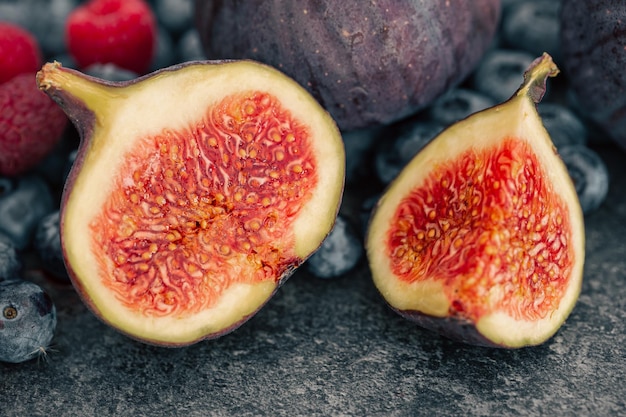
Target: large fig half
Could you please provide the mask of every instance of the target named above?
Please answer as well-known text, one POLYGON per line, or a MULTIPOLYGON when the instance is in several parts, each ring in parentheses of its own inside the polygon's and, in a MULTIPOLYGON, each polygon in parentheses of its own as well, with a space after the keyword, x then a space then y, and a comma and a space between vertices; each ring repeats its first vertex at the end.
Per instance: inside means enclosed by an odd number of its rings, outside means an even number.
POLYGON ((535 61, 526 73, 524 82, 515 95, 505 103, 477 113, 449 127, 421 151, 401 172, 381 198, 372 217, 367 239, 367 251, 375 284, 391 307, 407 318, 449 337, 473 344, 514 348, 542 343, 558 330, 574 306, 580 292, 584 255, 584 227, 581 209, 570 177, 537 113, 536 105, 543 96, 547 77, 556 75, 559 71, 547 54, 535 61))
POLYGON ((252 316, 271 296, 280 284, 321 244, 335 221, 343 190, 344 152, 341 137, 333 120, 305 90, 280 71, 252 61, 183 63, 128 82, 107 82, 52 63, 44 65, 37 78, 40 87, 64 108, 82 136, 79 152, 65 188, 61 208, 61 236, 65 262, 76 288, 97 316, 120 331, 139 340, 160 345, 184 345, 230 332, 252 316))

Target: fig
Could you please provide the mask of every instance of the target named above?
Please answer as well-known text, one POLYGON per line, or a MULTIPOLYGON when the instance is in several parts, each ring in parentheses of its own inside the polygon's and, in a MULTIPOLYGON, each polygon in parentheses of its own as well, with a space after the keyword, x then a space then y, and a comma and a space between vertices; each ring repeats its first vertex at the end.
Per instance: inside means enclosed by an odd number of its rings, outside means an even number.
POLYGON ((573 183, 538 114, 537 105, 545 92, 547 79, 560 71, 547 53, 530 64, 524 75, 524 82, 513 96, 502 104, 477 112, 445 129, 416 155, 389 186, 373 209, 366 240, 367 254, 375 286, 391 308, 402 316, 451 339, 476 345, 509 348, 537 345, 549 339, 562 325, 577 301, 582 283, 585 238, 582 212, 573 183))
POLYGON ((623 69, 626 65, 626 2, 619 0, 570 0, 562 2, 560 14, 560 36, 563 59, 563 70, 569 81, 576 104, 582 113, 604 130, 612 140, 626 150, 626 73, 623 69))
POLYGON ((105 81, 65 67, 58 63, 46 63, 37 75, 38 86, 62 107, 77 128, 81 139, 76 158, 66 182, 61 202, 60 234, 64 260, 74 287, 97 317, 126 335, 146 343, 167 346, 183 346, 224 335, 243 324, 261 308, 293 272, 321 245, 333 226, 342 199, 345 159, 342 139, 334 120, 302 87, 281 72, 258 62, 243 61, 195 61, 168 67, 130 81, 105 81))
POLYGON ((282 0, 230 1, 195 0, 195 22, 206 56, 213 59, 236 58, 254 59, 279 68, 307 88, 330 113, 343 132, 384 125, 398 121, 423 110, 438 97, 467 78, 493 42, 500 18, 501 0, 458 0, 454 2, 402 0, 364 1, 329 0, 303 1, 282 0))

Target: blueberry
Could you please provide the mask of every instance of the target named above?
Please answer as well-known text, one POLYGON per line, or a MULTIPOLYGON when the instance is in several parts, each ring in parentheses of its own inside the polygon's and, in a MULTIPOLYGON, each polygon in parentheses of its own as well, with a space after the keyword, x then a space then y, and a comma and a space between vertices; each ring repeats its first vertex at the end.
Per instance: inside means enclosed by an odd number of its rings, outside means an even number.
POLYGON ((134 79, 138 77, 138 74, 134 72, 120 67, 112 63, 97 63, 91 65, 85 69, 85 73, 92 76, 111 81, 126 81, 134 79))
POLYGON ((14 279, 18 275, 21 268, 21 263, 16 250, 10 238, 0 233, 0 282, 6 280, 14 279))
POLYGON ((522 83, 523 80, 522 75, 534 60, 534 55, 524 51, 501 49, 494 49, 485 55, 474 72, 473 77, 473 86, 477 91, 493 98, 496 102, 500 103, 506 101, 515 93, 522 83))
POLYGON ((308 271, 318 278, 328 279, 338 277, 350 271, 358 264, 364 253, 363 244, 350 225, 342 216, 338 216, 335 224, 332 230, 320 247, 306 262, 308 271))
POLYGON ((394 126, 385 134, 388 138, 381 137, 381 144, 375 157, 375 167, 378 178, 385 184, 390 183, 413 157, 439 133, 443 130, 444 126, 431 120, 416 119, 418 120, 409 120, 401 122, 394 126))
POLYGON ((537 56, 547 51, 556 60, 560 55, 560 1, 550 0, 534 0, 515 3, 503 13, 501 31, 504 43, 513 49, 523 50, 537 56))
POLYGON ((18 250, 26 248, 30 243, 38 223, 41 218, 54 210, 54 205, 51 190, 44 180, 37 176, 32 175, 22 177, 18 180, 16 188, 10 192, 0 196, 0 231, 8 236, 18 250))
POLYGON ((588 214, 596 210, 604 201, 607 195, 609 186, 609 176, 607 168, 601 157, 594 151, 588 147, 583 145, 569 145, 561 147, 558 151, 565 164, 574 183, 579 200, 584 214, 588 214))
POLYGON ((346 182, 353 182, 361 176, 367 174, 368 167, 367 158, 375 140, 377 139, 378 129, 368 128, 346 132, 342 132, 342 136, 345 149, 346 161, 346 182))
POLYGON ((169 32, 174 34, 181 33, 193 27, 194 5, 194 0, 154 0, 154 10, 158 20, 169 32))
POLYGON ((42 263, 42 268, 56 278, 63 280, 68 280, 69 278, 64 264, 59 229, 60 212, 58 210, 44 216, 39 223, 35 232, 34 245, 36 251, 42 263))
POLYGON ((443 95, 434 101, 428 110, 429 115, 432 120, 446 126, 450 125, 472 114, 498 104, 492 98, 481 93, 473 90, 462 88, 453 88, 443 95))
POLYGON ((78 149, 74 149, 68 154, 67 159, 65 163, 64 176, 66 182, 68 180, 67 179, 78 154, 78 149))
POLYGON ((79 0, 36 0, 40 12, 37 26, 32 29, 39 42, 43 53, 47 56, 56 55, 62 53, 66 50, 65 26, 68 15, 78 6, 79 0))
POLYGON ((568 145, 585 145, 587 142, 587 128, 581 119, 572 111, 567 106, 552 102, 541 102, 538 106, 538 112, 546 129, 551 137, 554 144, 557 148, 568 145))
POLYGON ((178 60, 179 62, 183 62, 206 59, 206 56, 204 52, 198 31, 194 28, 188 30, 182 35, 177 44, 177 48, 179 53, 178 60))
POLYGON ((0 282, 0 361, 15 363, 24 362, 45 354, 48 350, 55 331, 57 321, 55 305, 50 297, 41 287, 34 283, 19 279, 0 282))
POLYGON ((154 58, 150 69, 153 71, 170 66, 176 63, 177 57, 174 47, 174 42, 169 32, 162 27, 160 25, 157 32, 157 38, 156 40, 157 44, 154 58))
POLYGON ((24 28, 28 28, 32 15, 29 11, 27 2, 23 0, 19 2, 15 1, 0 1, 0 21, 12 23, 24 28))
POLYGON ((4 196, 8 195, 16 188, 17 184, 17 180, 13 178, 6 177, 0 176, 0 201, 4 196))
POLYGON ((381 197, 381 194, 376 194, 370 196, 363 200, 359 208, 359 218, 361 225, 363 236, 366 236, 368 231, 369 225, 373 212, 379 201, 381 197))

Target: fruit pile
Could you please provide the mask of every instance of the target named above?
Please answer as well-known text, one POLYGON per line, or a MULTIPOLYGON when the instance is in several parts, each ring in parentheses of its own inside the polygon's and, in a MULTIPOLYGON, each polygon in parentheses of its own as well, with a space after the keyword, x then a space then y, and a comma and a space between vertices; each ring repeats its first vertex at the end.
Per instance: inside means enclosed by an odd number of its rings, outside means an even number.
MULTIPOLYGON (((63 66, 111 82, 132 80, 171 65, 208 57, 194 22, 193 0, 32 0, 18 1, 0 0, 0 195, 0 361, 22 362, 45 354, 53 338, 56 316, 54 304, 41 288, 24 279, 27 268, 41 268, 50 279, 69 282, 61 248, 59 227, 62 190, 77 156, 81 137, 92 127, 85 124, 79 132, 58 105, 38 88, 35 76, 45 62, 59 61, 63 66)), ((562 56, 560 48, 560 2, 549 0, 515 1, 502 1, 499 29, 492 45, 472 73, 413 115, 390 124, 342 132, 346 155, 346 195, 355 194, 357 198, 346 198, 330 233, 311 257, 309 253, 281 260, 284 276, 303 261, 309 273, 320 278, 342 277, 355 268, 366 257, 364 242, 372 211, 382 192, 394 182, 412 160, 440 133, 468 116, 508 100, 520 86, 523 73, 544 50, 550 53, 558 64, 562 56), (351 206, 356 200, 360 207, 351 206)), ((600 207, 606 197, 609 181, 607 169, 593 147, 602 144, 602 132, 584 114, 570 96, 567 76, 559 75, 550 85, 537 110, 575 186, 575 192, 583 213, 588 216, 600 207)), ((257 108, 267 103, 262 97, 251 102, 243 100, 242 110, 233 109, 239 98, 225 102, 232 122, 223 122, 230 129, 234 120, 251 122, 257 108)), ((299 159, 282 163, 285 153, 279 149, 271 155, 274 169, 267 177, 274 180, 287 171, 291 176, 306 171, 299 159)), ((235 205, 244 196, 234 197, 233 204, 216 205, 225 196, 213 195, 210 207, 246 216, 251 209, 235 205)), ((242 229, 259 231, 250 242, 265 233, 265 223, 247 222, 242 229)), ((301 191, 314 190, 315 176, 305 177, 301 191)), ((51 92, 63 90, 60 82, 44 80, 51 92)), ((233 173, 205 168, 215 176, 232 177, 233 173)), ((259 151, 250 147, 236 149, 247 157, 259 151)), ((258 200, 268 211, 272 194, 258 200)), ((172 304, 172 296, 165 294, 160 302, 165 306, 172 304)), ((275 266, 265 258, 257 261, 266 269, 275 266)), ((151 257, 156 250, 149 245, 141 256, 151 257)), ((175 155, 174 146, 164 145, 163 151, 175 155)), ((163 208, 166 199, 157 195, 154 200, 163 208)), ((192 227, 203 228, 202 221, 194 219, 192 227)), ((290 140, 288 134, 275 138, 277 142, 290 140)), ((309 211, 330 209, 319 204, 309 211)), ((280 239, 277 232, 265 240, 280 239)), ((233 248, 223 246, 217 249, 230 252, 233 248)), ((147 264, 137 264, 134 274, 147 264)), ((286 146, 294 155, 301 151, 286 146)), ((122 280, 136 279, 127 274, 122 280)), ((277 256, 274 248, 269 255, 277 256)))

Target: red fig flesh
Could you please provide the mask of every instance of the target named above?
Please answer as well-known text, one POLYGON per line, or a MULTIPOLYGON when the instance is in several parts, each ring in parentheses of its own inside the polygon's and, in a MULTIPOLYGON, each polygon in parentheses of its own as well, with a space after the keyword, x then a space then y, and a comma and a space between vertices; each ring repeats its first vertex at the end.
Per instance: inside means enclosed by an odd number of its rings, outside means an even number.
POLYGON ((375 284, 391 307, 404 316, 447 336, 473 344, 514 348, 542 343, 555 333, 572 310, 580 291, 584 258, 584 229, 582 213, 570 178, 537 114, 536 104, 543 96, 547 77, 556 75, 558 70, 548 55, 543 55, 526 73, 524 83, 515 95, 505 103, 475 114, 445 130, 411 161, 382 197, 372 218, 367 240, 367 249, 375 284))

